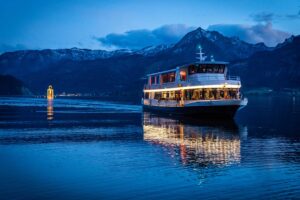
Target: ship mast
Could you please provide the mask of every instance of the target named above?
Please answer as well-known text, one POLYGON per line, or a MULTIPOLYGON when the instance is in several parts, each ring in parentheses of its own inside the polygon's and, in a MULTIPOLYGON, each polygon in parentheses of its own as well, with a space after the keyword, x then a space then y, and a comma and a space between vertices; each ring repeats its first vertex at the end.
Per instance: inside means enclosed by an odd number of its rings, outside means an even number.
POLYGON ((206 57, 206 55, 205 57, 203 51, 202 53, 202 49, 201 45, 197 45, 199 46, 197 47, 199 50, 200 51, 196 53, 197 57, 196 55, 196 59, 200 60, 198 61, 201 62, 205 61, 206 57))

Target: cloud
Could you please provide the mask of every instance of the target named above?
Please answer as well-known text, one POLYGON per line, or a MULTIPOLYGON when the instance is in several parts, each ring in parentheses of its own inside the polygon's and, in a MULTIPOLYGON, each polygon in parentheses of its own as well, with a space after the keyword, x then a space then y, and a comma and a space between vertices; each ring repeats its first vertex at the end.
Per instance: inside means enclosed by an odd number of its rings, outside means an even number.
POLYGON ((250 16, 253 20, 253 21, 261 23, 259 22, 266 22, 268 23, 273 21, 275 17, 275 14, 273 13, 261 12, 259 13, 258 13, 250 15, 250 16))
POLYGON ((290 37, 291 35, 290 33, 279 30, 273 28, 271 22, 269 22, 265 24, 259 24, 251 26, 250 25, 232 24, 220 24, 212 25, 208 27, 208 30, 212 30, 217 31, 228 37, 239 37, 240 39, 245 41, 249 43, 256 43, 263 42, 268 46, 275 46, 279 43, 283 42, 286 38, 290 37))
POLYGON ((286 18, 291 20, 300 19, 300 11, 296 14, 291 14, 285 15, 286 18))
POLYGON ((300 19, 300 11, 297 12, 299 13, 291 14, 281 14, 283 15, 273 13, 265 12, 256 13, 251 15, 250 14, 250 18, 254 21, 260 23, 264 23, 262 22, 268 23, 276 21, 285 20, 296 20, 300 19))
POLYGON ((0 54, 4 53, 5 52, 10 52, 14 51, 27 49, 24 45, 20 44, 13 45, 1 44, 0 45, 0 54))
POLYGON ((104 47, 112 48, 118 48, 139 49, 148 46, 154 45, 165 44, 170 44, 175 43, 181 39, 185 34, 197 28, 196 27, 192 27, 181 24, 173 24, 169 25, 165 25, 160 27, 153 30, 143 29, 133 30, 120 34, 113 33, 109 34, 104 37, 96 38, 104 47))

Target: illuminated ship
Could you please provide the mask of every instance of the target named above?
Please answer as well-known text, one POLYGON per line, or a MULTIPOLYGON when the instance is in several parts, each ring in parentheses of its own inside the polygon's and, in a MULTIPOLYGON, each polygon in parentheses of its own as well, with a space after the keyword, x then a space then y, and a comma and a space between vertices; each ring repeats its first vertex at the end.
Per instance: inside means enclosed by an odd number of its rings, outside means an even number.
POLYGON ((214 60, 212 55, 210 61, 206 61, 206 57, 202 51, 201 45, 199 49, 198 57, 199 61, 194 63, 183 65, 170 70, 149 74, 147 76, 147 83, 144 87, 144 95, 142 100, 142 104, 145 111, 154 111, 168 114, 181 115, 195 115, 199 117, 233 117, 237 110, 247 105, 248 100, 242 97, 240 90, 241 86, 241 82, 239 77, 228 76, 227 62, 220 62, 214 60))

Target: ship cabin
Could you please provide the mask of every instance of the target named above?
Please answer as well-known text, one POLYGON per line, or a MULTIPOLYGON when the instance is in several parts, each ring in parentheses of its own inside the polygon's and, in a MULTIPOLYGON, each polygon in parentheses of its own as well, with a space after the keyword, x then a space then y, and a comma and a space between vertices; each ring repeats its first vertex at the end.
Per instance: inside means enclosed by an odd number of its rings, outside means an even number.
POLYGON ((189 64, 177 67, 174 69, 151 74, 147 75, 147 83, 144 87, 144 103, 145 105, 149 104, 148 100, 167 101, 188 101, 211 100, 239 99, 241 98, 239 90, 241 86, 240 77, 227 76, 227 62, 205 61, 202 62, 189 64))

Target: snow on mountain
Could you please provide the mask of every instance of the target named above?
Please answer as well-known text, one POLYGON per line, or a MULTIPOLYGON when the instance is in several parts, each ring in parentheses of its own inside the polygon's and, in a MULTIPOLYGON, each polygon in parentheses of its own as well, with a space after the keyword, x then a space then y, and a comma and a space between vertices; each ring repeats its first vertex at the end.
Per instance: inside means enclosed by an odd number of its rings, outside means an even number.
POLYGON ((173 47, 174 45, 175 44, 171 44, 165 45, 167 44, 163 44, 161 45, 153 46, 149 46, 139 50, 135 51, 134 53, 146 56, 153 56, 163 52, 173 47))
POLYGON ((187 34, 175 45, 173 49, 173 53, 178 54, 183 54, 187 52, 191 53, 196 51, 198 45, 202 46, 204 52, 211 55, 213 54, 217 59, 225 59, 228 61, 232 61, 238 59, 243 59, 248 57, 254 53, 260 51, 268 50, 270 49, 263 44, 250 44, 243 41, 236 37, 227 37, 223 35, 216 31, 209 31, 199 28, 193 31, 192 31, 187 34))

